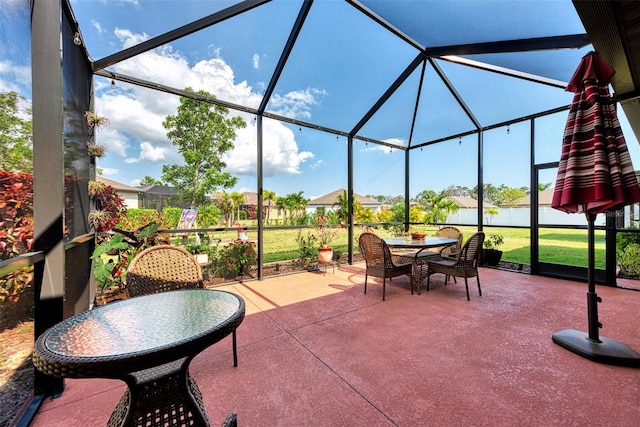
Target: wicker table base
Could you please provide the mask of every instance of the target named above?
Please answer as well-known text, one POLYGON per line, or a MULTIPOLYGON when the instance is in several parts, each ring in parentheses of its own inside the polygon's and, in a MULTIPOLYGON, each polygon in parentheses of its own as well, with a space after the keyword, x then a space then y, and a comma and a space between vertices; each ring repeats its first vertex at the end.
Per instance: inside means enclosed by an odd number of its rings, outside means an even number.
POLYGON ((161 427, 176 426, 210 426, 207 413, 202 401, 202 397, 198 387, 188 372, 188 365, 190 360, 183 359, 178 361, 132 374, 125 379, 129 387, 120 400, 111 416, 107 425, 111 427, 130 426, 161 427))

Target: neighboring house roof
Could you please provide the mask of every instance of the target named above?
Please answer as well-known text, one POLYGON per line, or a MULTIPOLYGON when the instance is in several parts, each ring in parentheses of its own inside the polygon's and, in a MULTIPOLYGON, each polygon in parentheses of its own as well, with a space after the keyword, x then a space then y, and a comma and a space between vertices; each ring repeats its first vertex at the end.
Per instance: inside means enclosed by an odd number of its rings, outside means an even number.
POLYGON ((138 187, 138 191, 145 193, 150 193, 166 195, 170 196, 174 196, 179 195, 179 190, 175 188, 170 186, 154 185, 155 186, 138 187))
MULTIPOLYGON (((550 206, 551 204, 555 188, 549 188, 539 192, 538 195, 538 206, 550 206)), ((532 196, 528 195, 516 202, 516 206, 521 207, 531 206, 531 197, 532 196)))
MULTIPOLYGON (((257 205, 258 203, 258 194, 254 192, 243 192, 245 193, 241 193, 244 195, 245 201, 244 205, 257 205)), ((273 207, 276 203, 272 200, 264 200, 263 198, 263 206, 270 205, 268 206, 273 207)))
MULTIPOLYGON (((342 196, 346 190, 342 189, 339 189, 332 192, 312 200, 308 204, 308 206, 330 206, 335 204, 339 196, 342 196)), ((353 195, 355 201, 359 202, 363 206, 381 206, 382 203, 374 199, 359 195, 355 193, 353 195)))
POLYGON ((97 182, 113 187, 116 191, 127 192, 139 193, 141 191, 140 188, 135 187, 112 180, 105 178, 101 176, 97 176, 96 179, 97 182))
MULTIPOLYGON (((452 200, 458 207, 463 208, 476 208, 477 210, 478 205, 478 201, 470 197, 462 196, 447 196, 447 199, 452 200)), ((483 202, 483 208, 495 208, 498 206, 487 202, 483 202)))

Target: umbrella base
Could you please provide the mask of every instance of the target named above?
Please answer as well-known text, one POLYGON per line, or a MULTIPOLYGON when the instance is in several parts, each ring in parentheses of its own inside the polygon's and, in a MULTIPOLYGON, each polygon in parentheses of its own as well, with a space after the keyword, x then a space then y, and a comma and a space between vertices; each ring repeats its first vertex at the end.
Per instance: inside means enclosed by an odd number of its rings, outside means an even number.
POLYGON ((553 342, 571 351, 592 361, 613 365, 632 367, 640 367, 640 355, 625 344, 610 338, 599 337, 601 342, 596 342, 590 339, 586 332, 569 329, 554 333, 552 337, 553 342))

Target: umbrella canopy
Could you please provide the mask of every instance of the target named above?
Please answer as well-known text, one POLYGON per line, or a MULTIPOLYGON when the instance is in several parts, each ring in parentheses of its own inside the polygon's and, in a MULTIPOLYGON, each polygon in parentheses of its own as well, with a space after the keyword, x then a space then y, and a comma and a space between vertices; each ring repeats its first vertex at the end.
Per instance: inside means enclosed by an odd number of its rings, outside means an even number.
POLYGON ((608 89, 608 83, 615 72, 596 52, 591 52, 583 58, 566 89, 575 93, 563 137, 562 151, 552 204, 553 208, 570 213, 588 213, 595 214, 619 208, 640 201, 640 189, 622 131, 617 117, 615 103, 608 89))

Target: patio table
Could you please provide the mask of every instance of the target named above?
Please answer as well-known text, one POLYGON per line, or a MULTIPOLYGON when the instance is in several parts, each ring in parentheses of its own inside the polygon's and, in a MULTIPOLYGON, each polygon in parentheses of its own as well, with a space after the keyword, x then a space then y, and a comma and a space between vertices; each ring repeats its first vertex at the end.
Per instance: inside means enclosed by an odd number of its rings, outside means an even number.
MULTIPOLYGON (((423 279, 428 275, 427 264, 423 258, 427 258, 424 253, 425 250, 440 247, 446 247, 454 245, 458 243, 458 239, 443 237, 434 237, 428 236, 421 239, 410 239, 401 237, 385 238, 384 240, 391 249, 411 249, 415 251, 409 254, 397 254, 400 258, 409 259, 412 264, 412 273, 411 277, 412 285, 412 290, 414 283, 417 287, 418 295, 420 295, 420 286, 423 279)), ((438 256, 436 253, 432 256, 438 256)))
POLYGON ((188 371, 191 360, 200 352, 231 333, 244 320, 245 304, 241 297, 225 291, 193 289, 153 294, 123 300, 81 313, 55 325, 43 333, 36 341, 33 358, 36 369, 53 376, 67 378, 113 378, 125 381, 128 387, 109 419, 108 426, 142 425, 147 426, 210 425, 200 391, 188 371))

